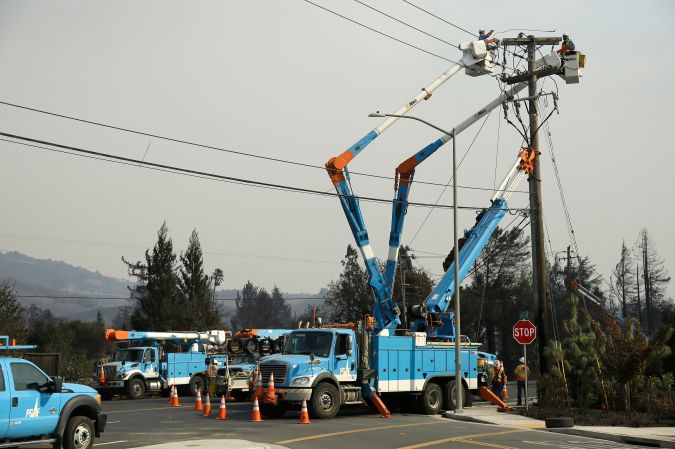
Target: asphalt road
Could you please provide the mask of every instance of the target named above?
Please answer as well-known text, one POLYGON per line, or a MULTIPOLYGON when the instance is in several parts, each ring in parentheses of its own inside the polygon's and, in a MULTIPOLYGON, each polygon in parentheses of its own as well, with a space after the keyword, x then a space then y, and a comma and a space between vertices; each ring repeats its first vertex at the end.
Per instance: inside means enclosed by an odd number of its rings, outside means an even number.
MULTIPOLYGON (((102 437, 97 440, 96 447, 119 449, 189 440, 218 439, 236 439, 275 444, 293 449, 371 449, 464 448, 480 446, 505 449, 520 448, 599 449, 636 447, 600 440, 555 434, 526 428, 514 428, 454 421, 438 416, 394 413, 391 419, 385 419, 364 408, 351 408, 331 420, 314 420, 308 425, 298 424, 299 412, 289 412, 283 418, 250 423, 251 403, 229 403, 227 409, 228 421, 217 421, 217 403, 211 417, 206 418, 193 410, 193 399, 182 399, 180 408, 169 408, 166 398, 151 398, 136 401, 118 400, 104 402, 104 409, 108 414, 108 425, 102 437)), ((36 445, 41 449, 47 446, 36 445)))

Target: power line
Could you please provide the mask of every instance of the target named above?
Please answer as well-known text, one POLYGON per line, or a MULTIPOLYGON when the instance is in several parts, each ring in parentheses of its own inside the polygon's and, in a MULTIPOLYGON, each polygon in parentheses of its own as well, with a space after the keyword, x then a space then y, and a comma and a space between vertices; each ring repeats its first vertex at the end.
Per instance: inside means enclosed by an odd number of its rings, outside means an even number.
MULTIPOLYGON (((134 299, 136 298, 124 297, 113 297, 91 296, 64 296, 42 295, 15 295, 16 298, 37 299, 71 299, 78 300, 76 299, 95 300, 125 300, 134 299)), ((330 298, 322 297, 298 297, 288 298, 284 297, 284 301, 297 300, 324 300, 330 298)), ((216 297, 215 301, 228 301, 247 300, 249 299, 237 298, 220 298, 216 297)))
MULTIPOLYGON (((460 168, 465 158, 473 146, 478 136, 481 132, 492 112, 491 110, 486 116, 482 123, 480 127, 477 131, 472 141, 463 155, 458 164, 457 168, 460 168)), ((429 211, 424 219, 410 240, 409 245, 412 245, 418 235, 427 222, 431 215, 434 209, 434 206, 429 211)), ((437 198, 435 204, 437 204, 440 200, 449 186, 453 178, 452 175, 446 184, 445 184, 443 189, 437 198)), ((453 136, 453 139, 456 139, 456 136, 453 136)))
MULTIPOLYGON (((140 160, 56 143, 3 132, 0 132, 0 136, 40 144, 38 145, 4 139, 0 139, 12 143, 70 155, 137 167, 163 172, 249 186, 253 187, 321 196, 340 197, 340 194, 312 189, 287 185, 271 183, 243 178, 222 175, 140 160), (46 145, 53 148, 44 147, 40 145, 46 145)), ((453 205, 442 205, 414 202, 410 202, 409 206, 451 209, 453 205)), ((368 202, 390 204, 391 200, 373 197, 356 196, 357 199, 368 202)), ((483 207, 461 206, 456 206, 461 209, 472 210, 481 210, 483 207)))
POLYGON ((397 38, 354 20, 320 5, 313 2, 309 0, 303 0, 307 3, 324 10, 341 18, 374 32, 400 43, 425 53, 455 64, 459 64, 457 62, 424 49, 397 38))
MULTIPOLYGON (((15 234, 8 234, 0 233, 0 238, 15 239, 55 243, 72 244, 126 248, 133 249, 147 249, 147 247, 141 245, 104 242, 88 241, 50 237, 21 235, 15 234)), ((268 255, 262 255, 239 253, 212 251, 204 251, 204 255, 215 256, 234 257, 240 259, 253 259, 272 260, 288 262, 292 262, 329 264, 334 265, 340 263, 337 261, 314 259, 296 258, 268 255)))
POLYGON ((404 25, 421 33, 432 38, 456 48, 459 48, 459 46, 422 30, 401 20, 371 6, 359 0, 353 0, 356 2, 393 20, 404 25))
POLYGON ((478 35, 471 32, 466 29, 459 26, 443 18, 436 15, 425 9, 424 9, 417 5, 407 0, 402 0, 403 2, 408 4, 426 13, 427 14, 432 16, 444 22, 445 23, 450 25, 475 37, 478 37, 478 35))
MULTIPOLYGON (((53 112, 0 100, 0 104, 6 106, 38 113, 55 117, 124 132, 176 143, 248 157, 274 162, 322 170, 322 172, 327 169, 323 166, 311 164, 240 151, 228 149, 211 145, 203 144, 192 141, 174 138, 147 132, 80 118, 59 113, 53 112)), ((393 181, 395 177, 391 177, 362 172, 350 171, 350 175, 355 175, 393 181)), ((474 186, 458 186, 458 188, 472 190, 490 191, 490 188, 474 186)), ((446 184, 434 182, 415 180, 416 184, 435 186, 443 186, 446 184)), ((526 191, 514 190, 513 193, 529 193, 526 191)))

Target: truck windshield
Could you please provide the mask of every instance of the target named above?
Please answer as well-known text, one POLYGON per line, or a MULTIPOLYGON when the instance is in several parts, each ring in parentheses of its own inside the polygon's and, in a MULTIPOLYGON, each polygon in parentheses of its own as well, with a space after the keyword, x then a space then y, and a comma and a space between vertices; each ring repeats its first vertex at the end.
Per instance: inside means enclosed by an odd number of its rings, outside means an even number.
POLYGON ((141 362, 144 350, 145 349, 127 349, 123 350, 120 350, 115 353, 114 361, 137 362, 141 362))
POLYGON ((332 341, 332 332, 305 332, 297 331, 291 333, 285 343, 283 354, 297 354, 308 355, 313 354, 319 357, 327 357, 330 353, 332 341))

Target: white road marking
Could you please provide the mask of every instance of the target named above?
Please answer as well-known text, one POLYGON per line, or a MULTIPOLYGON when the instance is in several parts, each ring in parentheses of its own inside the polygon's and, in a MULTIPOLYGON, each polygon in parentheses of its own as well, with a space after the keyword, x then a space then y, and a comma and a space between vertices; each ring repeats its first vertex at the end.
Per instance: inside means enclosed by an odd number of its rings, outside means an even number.
POLYGON ((112 444, 123 443, 128 442, 128 440, 119 440, 121 441, 103 442, 98 442, 94 444, 97 446, 108 445, 112 444))

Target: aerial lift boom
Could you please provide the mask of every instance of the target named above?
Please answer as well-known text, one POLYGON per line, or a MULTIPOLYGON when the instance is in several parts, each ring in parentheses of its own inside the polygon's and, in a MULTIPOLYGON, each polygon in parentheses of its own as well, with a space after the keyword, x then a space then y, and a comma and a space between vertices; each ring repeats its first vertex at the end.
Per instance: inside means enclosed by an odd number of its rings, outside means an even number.
MULTIPOLYGON (((368 234, 362 215, 358 199, 352 192, 349 182, 348 164, 357 156, 375 139, 399 119, 396 117, 388 117, 383 122, 338 156, 332 158, 325 164, 328 174, 339 196, 342 207, 348 221, 351 230, 364 260, 369 279, 375 298, 373 312, 376 322, 376 330, 384 335, 397 327, 400 323, 400 310, 392 298, 389 287, 381 270, 378 262, 370 245, 368 234)), ((450 68, 397 111, 396 115, 404 115, 422 100, 428 100, 436 89, 458 72, 461 68, 465 68, 468 74, 475 76, 492 72, 494 65, 492 61, 492 55, 488 49, 486 41, 474 41, 461 44, 460 48, 464 53, 461 61, 450 68)))

